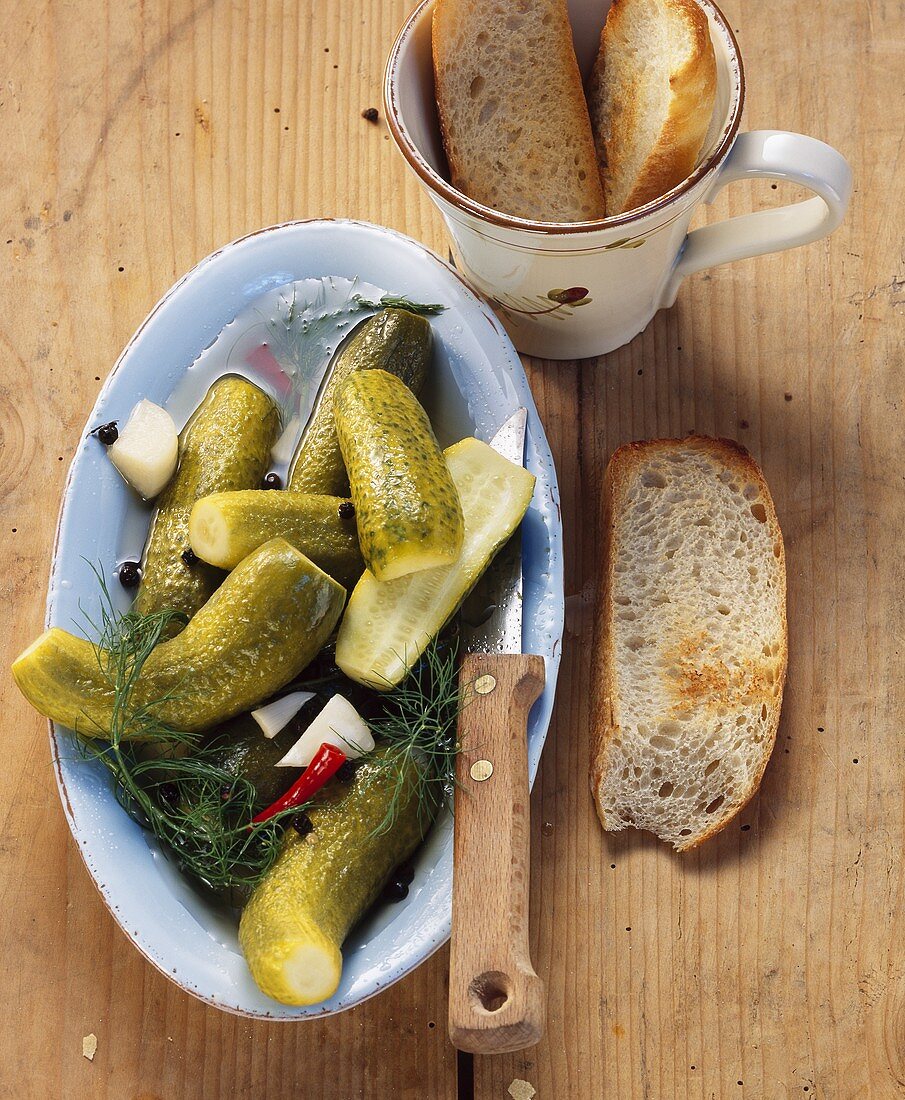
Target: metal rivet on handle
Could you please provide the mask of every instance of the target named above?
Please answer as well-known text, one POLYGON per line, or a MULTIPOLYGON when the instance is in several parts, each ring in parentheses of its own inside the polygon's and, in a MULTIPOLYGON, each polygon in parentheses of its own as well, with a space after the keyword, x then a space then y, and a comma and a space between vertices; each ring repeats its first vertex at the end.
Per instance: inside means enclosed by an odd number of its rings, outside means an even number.
POLYGON ((471 766, 470 771, 471 778, 477 782, 482 782, 490 778, 493 773, 493 763, 485 758, 477 761, 471 766))
POLYGON ((476 679, 474 685, 474 689, 477 694, 484 695, 488 694, 493 691, 496 686, 496 680, 494 676, 489 674, 484 674, 476 679))

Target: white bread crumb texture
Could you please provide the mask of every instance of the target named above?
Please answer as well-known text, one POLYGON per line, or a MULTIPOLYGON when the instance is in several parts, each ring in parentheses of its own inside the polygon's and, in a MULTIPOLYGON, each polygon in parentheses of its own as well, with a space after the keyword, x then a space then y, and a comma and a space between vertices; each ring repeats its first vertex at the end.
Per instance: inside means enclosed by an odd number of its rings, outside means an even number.
POLYGON ((670 79, 687 55, 687 29, 681 21, 670 17, 670 7, 661 0, 636 0, 620 7, 621 19, 609 19, 606 28, 606 58, 603 81, 602 127, 597 139, 604 175, 607 209, 612 214, 621 212, 648 156, 657 143, 671 100, 670 79), (608 156, 619 172, 606 167, 608 156))
POLYGON ((612 830, 631 825, 650 830, 680 849, 690 847, 733 815, 755 790, 774 741, 786 662, 784 553, 771 499, 755 465, 747 457, 723 464, 704 448, 665 449, 653 446, 614 490, 613 569, 606 609, 611 635, 610 701, 614 726, 597 795, 605 825, 612 830))
POLYGON ((603 199, 587 110, 572 47, 571 29, 564 0, 442 0, 434 16, 434 67, 445 148, 454 186, 485 205, 517 216, 555 221, 575 221, 604 216, 603 199))
POLYGON ((643 205, 674 187, 692 172, 701 152, 713 111, 717 83, 715 59, 706 14, 690 0, 614 0, 607 17, 599 54, 587 89, 598 159, 605 188, 607 212, 610 216, 643 205))

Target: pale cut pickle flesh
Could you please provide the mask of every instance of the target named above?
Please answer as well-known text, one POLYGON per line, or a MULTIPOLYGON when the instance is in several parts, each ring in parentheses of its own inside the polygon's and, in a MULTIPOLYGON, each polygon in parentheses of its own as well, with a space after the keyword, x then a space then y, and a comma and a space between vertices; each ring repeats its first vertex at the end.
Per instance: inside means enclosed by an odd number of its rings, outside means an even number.
POLYGON ((383 583, 366 571, 352 592, 340 629, 336 652, 336 663, 349 678, 378 690, 387 690, 401 681, 429 643, 453 615, 496 554, 519 525, 532 499, 535 477, 477 439, 466 438, 443 452, 460 497, 464 518, 464 537, 460 555, 452 565, 426 570, 383 583))

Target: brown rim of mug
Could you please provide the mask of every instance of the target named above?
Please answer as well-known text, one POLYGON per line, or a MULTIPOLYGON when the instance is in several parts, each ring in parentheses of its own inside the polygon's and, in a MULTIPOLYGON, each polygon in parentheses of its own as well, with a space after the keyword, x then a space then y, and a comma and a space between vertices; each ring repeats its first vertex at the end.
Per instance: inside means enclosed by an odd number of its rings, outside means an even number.
POLYGON ((455 207, 489 223, 506 228, 544 234, 579 234, 630 225, 668 206, 689 191, 720 163, 728 153, 738 132, 745 101, 745 80, 744 67, 738 43, 727 19, 713 0, 697 0, 700 6, 712 15, 731 46, 730 56, 737 66, 738 78, 738 93, 731 116, 712 154, 684 180, 670 191, 645 205, 628 212, 591 221, 566 223, 536 221, 502 213, 475 201, 453 187, 431 167, 410 138, 400 118, 395 79, 401 48, 424 10, 436 0, 422 0, 402 25, 388 56, 384 82, 384 104, 389 128, 398 147, 410 166, 425 185, 455 207))

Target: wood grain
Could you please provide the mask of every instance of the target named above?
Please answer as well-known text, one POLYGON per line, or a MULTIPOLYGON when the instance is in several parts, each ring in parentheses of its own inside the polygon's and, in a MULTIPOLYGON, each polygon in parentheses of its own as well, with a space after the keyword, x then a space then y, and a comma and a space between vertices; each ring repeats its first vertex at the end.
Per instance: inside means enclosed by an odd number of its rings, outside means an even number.
MULTIPOLYGON (((262 225, 296 217, 335 215, 380 221, 440 244, 440 230, 392 150, 384 127, 361 119, 361 109, 379 104, 383 59, 406 12, 405 0, 393 4, 231 3, 226 0, 151 0, 116 3, 54 1, 4 5, 0 41, 6 62, 0 92, 4 154, 0 161, 4 270, 0 319, 0 597, 7 608, 0 663, 3 670, 40 629, 60 492, 72 453, 102 380, 134 329, 174 280, 214 248, 262 225)), ((6 766, 0 769, 0 927, 6 1007, 0 1023, 0 1097, 132 1100, 239 1097, 456 1097, 456 1056, 446 1037, 448 951, 444 951, 386 994, 334 1019, 297 1026, 246 1021, 212 1010, 186 996, 142 960, 105 910, 69 837, 50 768, 46 725, 23 703, 5 670, 0 678, 6 766), (99 1040, 93 1063, 82 1057, 82 1036, 94 1032, 99 1040)))
MULTIPOLYGON (((747 127, 781 127, 813 134, 840 148, 854 165, 855 192, 850 215, 836 235, 823 244, 713 270, 686 282, 674 307, 624 350, 578 366, 532 363, 530 379, 555 451, 566 528, 568 629, 556 709, 532 806, 532 958, 548 989, 547 1036, 535 1050, 475 1064, 476 1097, 503 1096, 513 1079, 529 1080, 539 1097, 628 1098, 889 1098, 905 1095, 905 980, 901 729, 905 708, 901 667, 905 620, 902 607, 903 399, 901 335, 904 309, 902 126, 889 112, 904 96, 894 72, 901 57, 901 9, 891 4, 856 6, 833 2, 822 5, 724 5, 747 61, 747 127), (631 439, 682 434, 692 430, 735 437, 751 449, 764 468, 785 534, 789 575, 790 669, 779 739, 759 797, 729 829, 696 853, 678 856, 646 834, 602 835, 587 790, 590 607, 600 552, 597 528, 604 465, 615 447, 631 439)), ((795 192, 733 184, 702 220, 711 221, 793 198, 795 192)))
POLYGON ((461 706, 457 734, 461 748, 456 761, 454 860, 449 986, 449 1037, 458 1050, 487 1054, 519 1051, 536 1044, 544 1031, 545 990, 532 965, 528 949, 530 808, 527 736, 529 712, 545 687, 544 658, 525 653, 475 652, 464 657, 460 671, 461 706))
MULTIPOLYGON (((901 5, 895 1, 747 4, 725 3, 748 65, 748 126, 794 128, 832 142, 852 160, 856 189, 849 218, 829 242, 700 274, 628 348, 584 364, 528 363, 533 387, 558 463, 568 559, 568 630, 555 719, 532 803, 532 957, 549 990, 546 1039, 527 1053, 476 1060, 474 1096, 506 1100, 513 1079, 529 1081, 543 1100, 886 1098, 905 1095, 905 842, 902 529, 903 109, 901 5), (603 836, 587 792, 590 596, 600 553, 595 526, 604 461, 621 441, 694 430, 740 438, 762 463, 777 505, 788 549, 791 664, 780 738, 759 798, 733 828, 696 854, 679 858, 643 835, 603 836)), ((289 217, 356 216, 391 225, 445 252, 442 224, 378 126, 360 119, 362 108, 379 104, 383 61, 408 0, 262 0, 29 0, 3 6, 0 183, 5 278, 0 285, 0 597, 6 610, 2 667, 39 631, 59 493, 84 420, 115 357, 156 299, 198 259, 236 235, 289 217)), ((239 1021, 193 1002, 144 963, 109 919, 69 839, 52 780, 45 727, 1 677, 5 756, 0 775, 0 934, 7 1006, 0 1024, 0 1098, 360 1097, 454 1098, 456 1057, 444 1034, 446 951, 379 998, 327 1022, 282 1026, 239 1021), (93 1064, 81 1057, 81 1037, 93 1031, 100 1041, 93 1064)), ((787 191, 733 184, 704 217, 710 221, 788 199, 787 191)))

